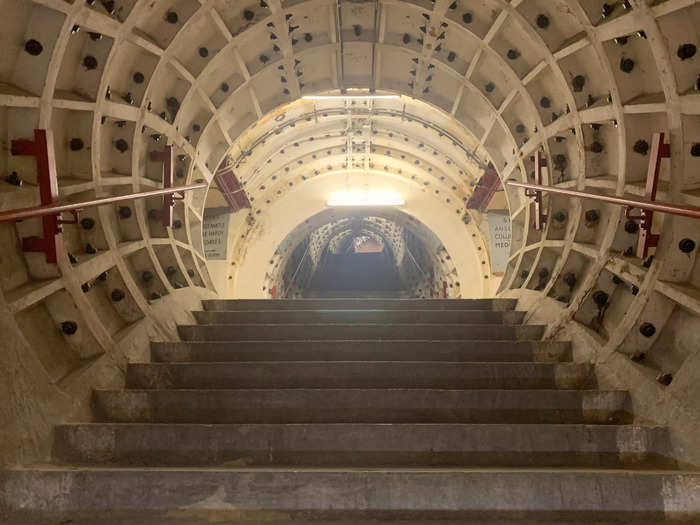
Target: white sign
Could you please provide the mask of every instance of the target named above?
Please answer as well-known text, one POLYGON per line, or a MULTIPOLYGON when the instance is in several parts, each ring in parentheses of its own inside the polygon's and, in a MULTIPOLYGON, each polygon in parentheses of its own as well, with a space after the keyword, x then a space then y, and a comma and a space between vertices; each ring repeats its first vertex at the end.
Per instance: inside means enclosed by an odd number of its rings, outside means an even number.
POLYGON ((487 218, 490 232, 491 260, 491 271, 495 274, 503 274, 506 269, 511 247, 511 223, 509 214, 501 211, 487 211, 487 218))
POLYGON ((228 233, 230 218, 230 214, 221 214, 205 217, 203 225, 203 241, 206 259, 211 260, 227 260, 228 233))

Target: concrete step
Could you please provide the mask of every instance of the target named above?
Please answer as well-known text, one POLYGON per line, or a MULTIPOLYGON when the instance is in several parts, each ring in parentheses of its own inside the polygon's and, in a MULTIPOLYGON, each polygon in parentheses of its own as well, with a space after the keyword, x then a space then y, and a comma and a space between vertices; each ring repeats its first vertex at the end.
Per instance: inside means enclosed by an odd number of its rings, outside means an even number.
POLYGON ((498 341, 436 341, 329 340, 325 341, 248 341, 226 342, 151 342, 152 360, 156 362, 223 362, 246 361, 300 361, 304 360, 333 361, 359 360, 366 361, 441 361, 464 362, 559 362, 572 360, 570 342, 498 341))
POLYGON ((260 389, 216 390, 127 390, 123 391, 95 390, 94 407, 98 421, 169 423, 463 423, 624 423, 630 421, 628 392, 619 391, 573 390, 451 390, 425 389, 260 389))
POLYGON ((469 299, 449 300, 427 299, 382 299, 342 298, 340 299, 304 299, 268 300, 264 299, 234 300, 206 300, 202 301, 205 310, 223 310, 227 311, 238 310, 248 311, 269 310, 326 309, 395 309, 422 310, 429 309, 446 310, 450 309, 467 310, 489 310, 498 311, 513 310, 518 302, 514 299, 469 299))
POLYGON ((542 337, 545 327, 540 325, 513 325, 455 324, 285 324, 189 325, 177 327, 181 338, 186 341, 295 340, 360 339, 419 340, 538 340, 542 337))
POLYGON ((570 363, 551 364, 545 363, 485 363, 382 361, 361 362, 357 361, 320 362, 316 361, 278 362, 198 363, 165 364, 159 363, 128 364, 126 380, 126 388, 141 389, 237 389, 294 388, 378 388, 497 389, 572 389, 593 387, 595 382, 591 365, 570 363))
POLYGON ((181 523, 185 525, 247 521, 259 524, 287 520, 325 520, 342 519, 358 522, 368 519, 397 520, 470 520, 474 524, 490 520, 521 520, 590 523, 608 522, 637 523, 645 520, 684 519, 697 524, 700 517, 700 473, 670 471, 546 469, 338 469, 262 468, 258 469, 184 468, 123 469, 109 468, 76 469, 56 467, 0 471, 0 508, 5 510, 6 523, 57 523, 126 524, 181 523))
POLYGON ((305 290, 303 298, 307 298, 344 299, 375 299, 379 298, 388 299, 413 299, 415 296, 407 291, 399 290, 381 290, 377 291, 365 290, 305 290))
POLYGON ((406 323, 441 324, 449 323, 513 325, 522 323, 525 312, 512 311, 498 312, 482 310, 378 310, 283 310, 239 311, 196 311, 192 313, 200 324, 293 324, 354 323, 377 324, 406 323))
POLYGON ((291 424, 269 425, 260 424, 232 425, 146 424, 75 424, 58 426, 55 431, 54 457, 56 461, 78 465, 95 465, 104 464, 158 466, 282 466, 381 467, 414 466, 647 468, 676 468, 676 463, 669 459, 669 438, 665 428, 609 425, 536 425, 392 424, 291 424))

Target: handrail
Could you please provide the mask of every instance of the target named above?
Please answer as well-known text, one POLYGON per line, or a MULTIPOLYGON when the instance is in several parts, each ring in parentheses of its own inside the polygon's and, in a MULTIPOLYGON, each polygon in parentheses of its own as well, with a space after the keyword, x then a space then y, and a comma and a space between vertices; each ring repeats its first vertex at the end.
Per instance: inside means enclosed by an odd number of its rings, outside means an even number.
POLYGON ((309 252, 309 246, 307 245, 306 249, 296 269, 282 295, 283 298, 286 297, 289 291, 293 285, 297 275, 301 268, 309 252))
POLYGON ((416 260, 408 246, 407 244, 406 247, 406 251, 414 264, 423 276, 423 277, 427 277, 427 275, 423 270, 416 260))
POLYGON ((618 205, 626 207, 630 209, 639 208, 639 209, 682 216, 691 218, 700 219, 700 207, 684 205, 661 201, 652 201, 641 199, 598 194, 550 186, 513 181, 508 179, 505 183, 511 186, 552 193, 573 197, 599 201, 618 205))
POLYGON ((76 212, 83 209, 122 202, 161 196, 207 188, 209 184, 203 183, 175 187, 165 188, 149 191, 116 196, 104 197, 76 203, 58 203, 47 205, 43 205, 15 210, 0 212, 0 223, 21 221, 27 219, 60 214, 66 212, 76 212))

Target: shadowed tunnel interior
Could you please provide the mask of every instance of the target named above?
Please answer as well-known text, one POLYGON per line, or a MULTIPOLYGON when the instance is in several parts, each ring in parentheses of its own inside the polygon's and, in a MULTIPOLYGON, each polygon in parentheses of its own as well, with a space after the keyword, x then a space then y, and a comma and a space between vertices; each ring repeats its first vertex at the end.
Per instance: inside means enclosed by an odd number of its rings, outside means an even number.
POLYGON ((384 296, 407 297, 443 297, 448 295, 448 274, 454 279, 457 270, 451 263, 451 257, 434 233, 414 218, 398 210, 370 209, 332 209, 316 215, 288 235, 281 245, 282 250, 290 246, 288 259, 279 268, 282 277, 269 276, 270 282, 282 282, 282 287, 274 292, 282 297, 307 297, 340 293, 365 292, 365 296, 374 292, 384 296), (320 227, 312 226, 322 223, 320 227))

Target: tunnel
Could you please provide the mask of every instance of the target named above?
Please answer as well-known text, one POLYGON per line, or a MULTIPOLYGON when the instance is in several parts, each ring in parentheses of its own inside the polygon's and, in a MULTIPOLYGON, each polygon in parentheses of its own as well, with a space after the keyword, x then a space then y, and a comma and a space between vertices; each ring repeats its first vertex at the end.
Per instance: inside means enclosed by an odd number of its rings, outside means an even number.
MULTIPOLYGON (((55 426, 99 421, 95 391, 128 388, 131 366, 156 359, 150 343, 175 344, 185 341, 183 328, 217 316, 213 311, 194 317, 204 304, 249 304, 253 312, 312 304, 359 304, 354 301, 416 301, 451 318, 442 304, 511 305, 542 345, 570 344, 570 361, 592 371, 590 387, 629 394, 624 408, 636 424, 667 429, 665 451, 679 477, 647 477, 626 520, 645 515, 644 493, 654 518, 666 513, 697 520, 700 453, 700 272, 696 256, 700 233, 700 70, 696 52, 700 31, 700 2, 692 0, 3 0, 0 71, 0 247, 0 510, 39 506, 12 476, 52 462, 55 426), (58 228, 47 245, 47 217, 11 218, 11 213, 52 201, 71 204, 106 198, 107 203, 54 214, 58 228), (172 198, 142 193, 189 185, 193 187, 172 198), (27 141, 46 146, 47 170, 27 141), (670 204, 663 210, 639 207, 641 201, 670 204)), ((285 520, 285 514, 245 514, 222 496, 225 487, 250 490, 212 481, 212 489, 175 517, 194 523, 285 520), (219 514, 200 514, 198 504, 219 514)), ((586 490, 606 494, 616 480, 595 481, 576 471, 586 490)), ((445 333, 422 337, 428 341, 460 339, 447 335, 460 321, 444 321, 445 333)), ((537 470, 553 493, 569 485, 537 470)), ((413 514, 407 510, 407 520, 426 517, 436 496, 413 514)), ((646 438, 618 434, 616 440, 647 446, 646 438)), ((157 410, 141 399, 130 408, 152 415, 157 410)), ((54 480, 48 499, 55 502, 66 486, 54 480)), ((403 314, 408 335, 422 319, 403 314)), ((413 364, 409 376, 420 377, 420 364, 413 364)), ((521 511, 504 509, 504 521, 521 511)))

